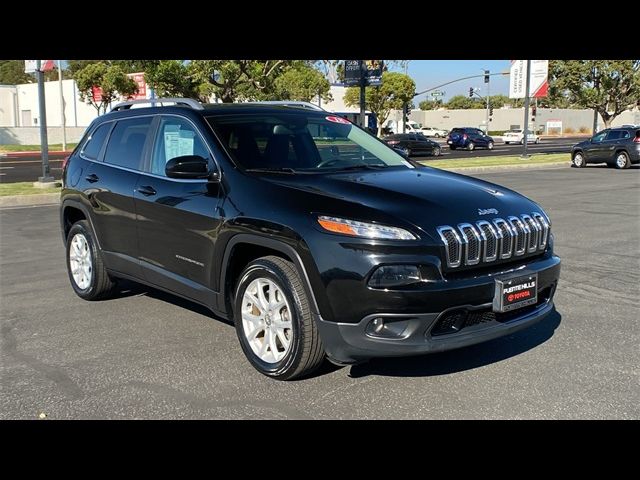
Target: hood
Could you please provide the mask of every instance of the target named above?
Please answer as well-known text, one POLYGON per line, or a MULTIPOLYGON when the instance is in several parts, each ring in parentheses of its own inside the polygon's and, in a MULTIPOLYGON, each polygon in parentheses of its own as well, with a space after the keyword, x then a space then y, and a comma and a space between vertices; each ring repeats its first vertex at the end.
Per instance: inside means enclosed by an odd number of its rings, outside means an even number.
POLYGON ((326 211, 323 206, 334 202, 326 202, 326 197, 350 203, 349 212, 353 212, 352 219, 365 220, 357 210, 370 208, 380 212, 387 218, 392 217, 408 223, 432 236, 438 226, 485 220, 512 215, 542 211, 538 205, 525 197, 509 189, 471 177, 427 167, 412 169, 393 169, 381 171, 365 171, 319 175, 300 175, 272 177, 268 181, 318 195, 316 212, 344 217, 344 211, 326 211))

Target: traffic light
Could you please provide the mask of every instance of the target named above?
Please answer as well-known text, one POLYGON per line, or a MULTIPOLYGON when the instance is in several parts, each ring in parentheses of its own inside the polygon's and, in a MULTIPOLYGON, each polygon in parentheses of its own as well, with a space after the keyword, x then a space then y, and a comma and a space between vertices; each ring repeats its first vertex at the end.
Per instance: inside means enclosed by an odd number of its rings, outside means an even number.
POLYGON ((492 116, 493 114, 494 109, 493 106, 490 106, 489 109, 489 115, 492 116))
POLYGON ((409 116, 409 115, 411 112, 410 105, 407 103, 406 103, 403 108, 403 112, 405 116, 409 116))
POLYGON ((484 73, 484 83, 489 83, 489 78, 490 72, 489 70, 485 70, 484 73))
POLYGON ((473 87, 470 87, 469 90, 469 98, 472 98, 473 97, 473 93, 474 91, 473 87))
POLYGON ((537 113, 537 108, 538 107, 534 106, 532 108, 531 120, 534 121, 535 121, 536 111, 537 113))

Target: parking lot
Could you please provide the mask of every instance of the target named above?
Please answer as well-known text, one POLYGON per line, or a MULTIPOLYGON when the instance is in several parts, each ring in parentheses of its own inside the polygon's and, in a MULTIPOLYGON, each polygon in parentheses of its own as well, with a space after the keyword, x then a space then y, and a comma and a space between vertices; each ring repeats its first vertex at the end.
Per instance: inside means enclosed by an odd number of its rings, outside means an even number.
POLYGON ((0 418, 36 419, 41 413, 52 419, 89 418, 216 418, 235 419, 304 418, 327 419, 347 418, 454 419, 526 418, 543 419, 627 419, 640 417, 640 308, 637 301, 640 290, 640 168, 619 171, 602 166, 582 169, 528 170, 484 174, 476 176, 511 187, 539 202, 553 220, 556 251, 564 262, 556 300, 557 312, 535 326, 511 336, 461 350, 412 358, 376 359, 362 365, 340 368, 327 365, 312 378, 291 382, 272 381, 256 372, 243 356, 233 327, 196 305, 145 287, 125 283, 117 299, 92 303, 81 300, 72 291, 67 276, 56 206, 0 209, 0 289, 2 389, 0 395, 0 418))

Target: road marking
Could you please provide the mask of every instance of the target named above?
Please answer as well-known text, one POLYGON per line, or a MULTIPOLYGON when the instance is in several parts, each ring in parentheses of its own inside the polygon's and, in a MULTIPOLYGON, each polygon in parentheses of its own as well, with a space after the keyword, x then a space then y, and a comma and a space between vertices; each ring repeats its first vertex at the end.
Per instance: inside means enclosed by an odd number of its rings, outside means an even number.
POLYGON ((6 167, 4 166, 0 166, 0 169, 12 169, 16 167, 10 166, 6 167))
MULTIPOLYGON (((42 164, 42 160, 37 160, 39 161, 0 161, 0 165, 14 164, 18 165, 29 164, 37 163, 35 164, 42 164)), ((62 162, 65 160, 61 159, 51 159, 50 158, 49 163, 58 162, 62 162)))

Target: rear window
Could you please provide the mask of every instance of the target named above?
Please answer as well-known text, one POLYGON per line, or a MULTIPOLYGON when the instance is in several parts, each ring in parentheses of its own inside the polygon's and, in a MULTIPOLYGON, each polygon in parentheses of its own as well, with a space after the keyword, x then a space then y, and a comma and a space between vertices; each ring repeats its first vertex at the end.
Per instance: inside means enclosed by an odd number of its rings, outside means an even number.
POLYGON ((451 131, 451 133, 465 133, 465 129, 461 128, 453 128, 451 131))
POLYGON ((96 128, 89 137, 82 150, 82 155, 87 158, 93 160, 97 160, 102 147, 112 126, 112 122, 106 122, 96 128))
POLYGON ((118 121, 114 128, 107 145, 104 161, 111 164, 138 170, 141 164, 143 150, 149 131, 150 126, 152 121, 152 117, 140 117, 118 121))

